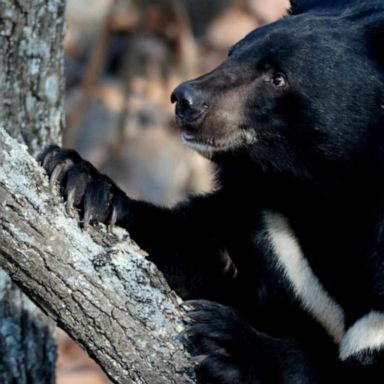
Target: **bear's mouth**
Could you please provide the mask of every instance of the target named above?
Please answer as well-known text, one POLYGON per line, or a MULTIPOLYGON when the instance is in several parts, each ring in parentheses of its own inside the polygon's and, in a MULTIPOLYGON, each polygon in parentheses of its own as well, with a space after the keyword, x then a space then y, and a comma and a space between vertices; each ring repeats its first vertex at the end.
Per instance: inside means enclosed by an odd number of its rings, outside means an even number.
POLYGON ((183 144, 196 151, 202 155, 209 158, 215 153, 231 151, 243 146, 255 143, 257 140, 255 136, 247 130, 243 130, 239 129, 223 137, 205 137, 198 134, 182 130, 181 137, 183 144))
POLYGON ((214 139, 204 138, 204 139, 193 134, 183 131, 181 133, 181 139, 184 145, 185 145, 201 153, 207 153, 219 150, 220 148, 216 143, 214 139))
POLYGON ((194 118, 193 120, 189 120, 178 115, 176 117, 177 124, 181 132, 181 139, 184 144, 189 147, 199 152, 204 151, 214 151, 217 146, 217 140, 213 138, 213 135, 210 135, 204 127, 203 123, 205 119, 206 115, 201 113, 199 116, 194 118))

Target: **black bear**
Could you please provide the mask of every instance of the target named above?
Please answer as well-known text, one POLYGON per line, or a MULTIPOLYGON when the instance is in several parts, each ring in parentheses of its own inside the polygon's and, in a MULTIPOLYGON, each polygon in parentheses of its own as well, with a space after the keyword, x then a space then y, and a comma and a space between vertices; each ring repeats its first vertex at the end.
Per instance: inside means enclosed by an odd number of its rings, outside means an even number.
POLYGON ((384 55, 384 4, 382 0, 294 0, 289 15, 274 23, 253 31, 231 49, 228 58, 215 70, 197 79, 181 84, 172 94, 183 142, 218 164, 221 188, 210 194, 191 198, 188 202, 169 210, 129 198, 107 177, 102 175, 74 151, 49 147, 40 158, 53 183, 60 182, 68 210, 78 207, 82 210, 85 224, 102 222, 124 226, 164 273, 175 290, 185 298, 191 299, 187 334, 196 354, 206 355, 197 369, 205 381, 219 384, 284 383, 383 382, 384 378, 384 55))

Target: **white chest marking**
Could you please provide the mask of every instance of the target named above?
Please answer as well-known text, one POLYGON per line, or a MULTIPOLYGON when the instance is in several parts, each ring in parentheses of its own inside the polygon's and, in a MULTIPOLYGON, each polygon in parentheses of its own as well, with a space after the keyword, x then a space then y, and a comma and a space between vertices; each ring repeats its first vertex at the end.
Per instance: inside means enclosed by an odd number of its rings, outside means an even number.
POLYGON ((306 310, 321 324, 332 337, 339 344, 344 334, 344 313, 342 309, 328 294, 318 279, 314 274, 298 243, 285 217, 279 214, 269 212, 265 214, 265 220, 267 227, 267 234, 268 238, 271 243, 278 260, 279 266, 283 271, 290 282, 298 299, 299 299, 306 310))

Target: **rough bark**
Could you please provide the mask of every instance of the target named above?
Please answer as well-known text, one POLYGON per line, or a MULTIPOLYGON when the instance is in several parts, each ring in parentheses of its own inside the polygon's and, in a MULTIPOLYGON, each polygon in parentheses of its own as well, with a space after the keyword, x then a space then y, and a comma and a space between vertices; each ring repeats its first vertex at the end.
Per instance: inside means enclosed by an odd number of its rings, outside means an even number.
MULTIPOLYGON (((21 142, 27 145, 30 152, 36 154, 45 145, 53 141, 59 142, 63 120, 63 52, 62 45, 64 30, 64 0, 0 0, 0 125, 21 142)), ((55 325, 40 310, 27 299, 5 273, 0 270, 0 383, 31 384, 53 383, 55 379, 56 345, 54 338, 55 325)))
POLYGON ((112 235, 101 228, 88 232, 81 230, 76 219, 66 217, 59 196, 53 196, 41 169, 20 145, 0 130, 0 220, 0 264, 18 285, 94 357, 112 380, 117 383, 194 383, 193 362, 178 339, 182 326, 181 317, 183 310, 178 306, 179 300, 167 285, 163 277, 156 267, 141 255, 137 246, 130 241, 127 232, 117 228, 112 235))

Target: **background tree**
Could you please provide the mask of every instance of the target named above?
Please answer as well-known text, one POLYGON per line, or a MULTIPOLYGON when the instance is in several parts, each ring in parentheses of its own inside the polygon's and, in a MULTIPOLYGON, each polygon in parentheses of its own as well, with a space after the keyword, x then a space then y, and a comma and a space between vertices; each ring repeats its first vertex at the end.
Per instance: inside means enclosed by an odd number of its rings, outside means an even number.
MULTIPOLYGON (((63 123, 63 57, 62 44, 64 33, 64 0, 34 0, 28 1, 20 0, 0 0, 0 126, 20 142, 27 145, 30 153, 34 155, 46 144, 53 141, 60 142, 63 123)), ((36 307, 20 291, 4 272, 0 270, 0 383, 30 384, 53 383, 55 379, 56 345, 54 337, 55 325, 36 307)), ((0 229, 4 224, 4 218, 0 218, 0 229)), ((6 178, 12 178, 12 174, 8 174, 6 178)), ((1 160, 1 167, 5 166, 1 160)))

